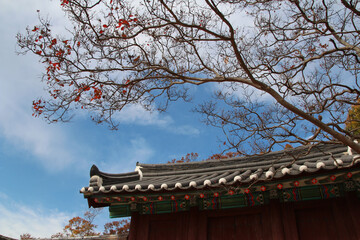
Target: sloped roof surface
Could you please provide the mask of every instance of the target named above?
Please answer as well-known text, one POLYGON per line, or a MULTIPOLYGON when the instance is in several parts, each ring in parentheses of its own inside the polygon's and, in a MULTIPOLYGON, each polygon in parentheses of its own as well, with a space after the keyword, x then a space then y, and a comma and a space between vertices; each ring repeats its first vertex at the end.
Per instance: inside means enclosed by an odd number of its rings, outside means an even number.
POLYGON ((360 161, 360 155, 354 154, 348 147, 337 144, 324 144, 313 146, 307 146, 259 155, 227 159, 185 163, 167 164, 137 164, 135 171, 130 173, 116 174, 103 173, 94 165, 90 172, 91 177, 89 187, 85 187, 81 189, 81 193, 108 193, 112 192, 117 193, 153 192, 166 190, 171 191, 178 189, 202 189, 208 187, 217 187, 221 185, 248 184, 257 181, 269 180, 282 178, 288 175, 295 176, 304 172, 313 173, 323 169, 330 170, 340 168, 350 167, 360 161))
POLYGON ((16 239, 8 237, 1 235, 0 236, 0 240, 16 240, 16 239))

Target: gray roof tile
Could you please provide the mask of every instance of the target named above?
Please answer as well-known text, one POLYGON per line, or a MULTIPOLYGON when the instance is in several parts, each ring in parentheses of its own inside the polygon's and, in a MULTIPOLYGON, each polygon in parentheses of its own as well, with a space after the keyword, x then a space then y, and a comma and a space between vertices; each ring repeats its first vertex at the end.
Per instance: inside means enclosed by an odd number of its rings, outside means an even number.
POLYGON ((288 176, 296 176, 302 173, 313 173, 322 169, 331 170, 338 168, 350 167, 359 162, 360 162, 360 155, 351 153, 346 146, 337 144, 321 144, 314 146, 307 146, 259 155, 227 159, 185 163, 169 164, 137 164, 135 171, 130 173, 116 174, 103 173, 95 166, 92 167, 90 173, 91 176, 89 186, 82 188, 81 193, 107 193, 111 192, 122 193, 147 192, 154 192, 166 190, 171 191, 178 189, 189 189, 191 188, 202 189, 206 187, 216 187, 221 185, 246 184, 256 181, 278 179, 288 176))

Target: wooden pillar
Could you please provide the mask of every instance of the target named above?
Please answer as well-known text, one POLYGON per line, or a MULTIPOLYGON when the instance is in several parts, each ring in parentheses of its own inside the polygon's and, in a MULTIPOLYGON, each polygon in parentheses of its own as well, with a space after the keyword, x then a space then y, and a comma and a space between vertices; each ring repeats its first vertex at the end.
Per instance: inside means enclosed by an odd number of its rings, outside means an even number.
POLYGON ((360 199, 356 194, 356 192, 351 192, 353 193, 347 193, 345 198, 345 202, 342 204, 346 204, 346 205, 349 210, 345 217, 350 219, 353 224, 354 228, 352 230, 357 237, 357 239, 360 239, 360 227, 359 229, 360 223, 360 199))
POLYGON ((202 240, 207 240, 207 217, 208 219, 207 211, 198 211, 197 216, 197 220, 198 222, 197 227, 198 225, 197 234, 197 238, 195 239, 202 240))
POLYGON ((131 217, 130 230, 128 238, 128 240, 136 240, 136 235, 137 223, 139 215, 138 213, 133 213, 131 217))
POLYGON ((187 239, 190 240, 197 240, 199 224, 199 215, 198 217, 199 212, 197 207, 192 207, 189 212, 187 224, 187 239))
POLYGON ((342 198, 338 198, 340 199, 333 199, 332 203, 332 207, 334 218, 335 226, 338 233, 339 231, 339 238, 351 240, 354 239, 359 239, 358 232, 357 234, 358 225, 355 225, 352 218, 352 210, 348 208, 347 203, 346 205, 346 200, 342 198))
POLYGON ((277 200, 271 200, 270 204, 265 207, 269 210, 268 211, 270 216, 269 216, 271 227, 271 231, 272 239, 275 240, 284 240, 285 238, 284 233, 284 229, 282 216, 282 212, 280 204, 281 203, 277 200))
POLYGON ((298 240, 298 233, 297 228, 295 215, 294 210, 294 203, 281 203, 280 206, 281 210, 281 214, 283 221, 284 236, 286 240, 287 239, 298 240))
POLYGON ((144 240, 148 239, 149 227, 149 216, 147 215, 141 215, 137 213, 133 213, 131 217, 130 231, 128 240, 144 240))

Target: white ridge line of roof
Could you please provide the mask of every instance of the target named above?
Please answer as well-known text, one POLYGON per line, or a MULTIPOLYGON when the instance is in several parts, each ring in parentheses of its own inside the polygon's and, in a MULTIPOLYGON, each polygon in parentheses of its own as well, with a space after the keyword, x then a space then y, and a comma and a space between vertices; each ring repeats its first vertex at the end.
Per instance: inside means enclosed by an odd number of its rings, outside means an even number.
POLYGON ((140 176, 140 180, 144 179, 143 178, 143 174, 141 170, 142 167, 138 165, 137 165, 134 171, 137 172, 138 172, 139 176, 140 176))

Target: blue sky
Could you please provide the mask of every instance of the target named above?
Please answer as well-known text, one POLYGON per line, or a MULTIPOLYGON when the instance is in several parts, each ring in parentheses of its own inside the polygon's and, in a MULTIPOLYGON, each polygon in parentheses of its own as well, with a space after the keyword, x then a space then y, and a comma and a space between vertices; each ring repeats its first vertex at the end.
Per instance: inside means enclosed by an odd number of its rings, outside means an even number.
MULTIPOLYGON (((83 113, 78 114, 71 123, 48 124, 41 119, 32 117, 32 101, 40 96, 45 95, 40 78, 43 67, 35 56, 30 55, 20 56, 16 55, 16 34, 25 30, 26 26, 34 26, 37 22, 37 9, 44 16, 49 16, 56 27, 62 29, 66 23, 58 0, 16 0, 0 0, 0 105, 0 234, 17 238, 23 233, 29 233, 37 237, 45 237, 60 231, 70 218, 84 213, 87 209, 87 202, 79 192, 82 187, 88 184, 90 166, 95 163, 102 171, 117 173, 134 170, 136 161, 144 163, 163 163, 191 152, 197 152, 202 159, 220 151, 218 137, 222 134, 215 129, 206 126, 200 122, 200 116, 190 112, 193 104, 177 103, 170 106, 169 112, 162 114, 157 113, 149 114, 140 108, 134 107, 128 110, 121 116, 122 122, 118 131, 110 131, 107 126, 93 124, 83 113)), ((100 231, 103 224, 109 221, 107 209, 96 219, 100 231)), ((206 88, 195 92, 195 100, 200 101, 203 93, 211 90, 206 88)))

